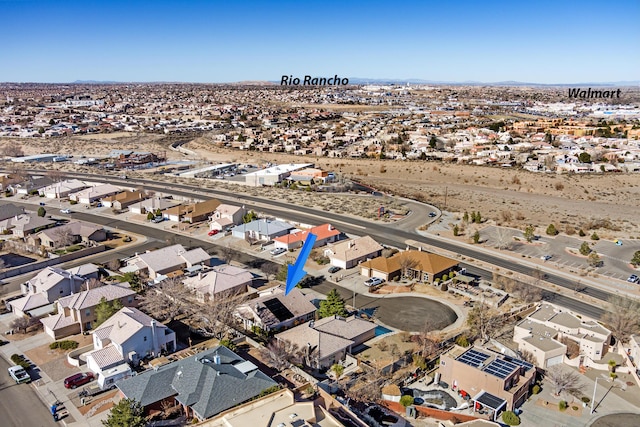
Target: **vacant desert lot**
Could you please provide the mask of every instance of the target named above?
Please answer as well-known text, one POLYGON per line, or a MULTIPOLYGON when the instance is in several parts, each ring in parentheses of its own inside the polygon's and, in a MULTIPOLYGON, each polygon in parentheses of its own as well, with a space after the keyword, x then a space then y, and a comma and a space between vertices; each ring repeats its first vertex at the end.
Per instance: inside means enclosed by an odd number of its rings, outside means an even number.
POLYGON ((350 159, 294 156, 281 153, 248 152, 215 147, 208 138, 198 138, 184 146, 195 152, 195 156, 174 152, 168 149, 169 139, 162 135, 132 136, 126 133, 42 140, 36 139, 17 139, 26 154, 49 152, 65 154, 104 155, 117 148, 142 151, 165 152, 169 158, 175 159, 262 164, 267 162, 286 163, 307 161, 397 195, 401 195, 431 203, 453 212, 480 211, 483 217, 504 225, 519 227, 532 224, 543 230, 551 222, 561 231, 598 230, 602 237, 640 237, 640 215, 637 208, 640 197, 640 174, 575 175, 537 174, 515 169, 449 164, 438 162, 379 160, 373 159, 350 159))

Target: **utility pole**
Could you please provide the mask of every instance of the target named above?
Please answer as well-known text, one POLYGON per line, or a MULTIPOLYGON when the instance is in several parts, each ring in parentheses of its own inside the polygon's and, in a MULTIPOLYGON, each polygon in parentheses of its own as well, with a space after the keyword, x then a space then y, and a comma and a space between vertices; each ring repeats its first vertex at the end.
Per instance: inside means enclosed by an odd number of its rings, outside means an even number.
POLYGON ((444 206, 446 210, 447 204, 448 188, 449 187, 445 187, 445 195, 444 206))

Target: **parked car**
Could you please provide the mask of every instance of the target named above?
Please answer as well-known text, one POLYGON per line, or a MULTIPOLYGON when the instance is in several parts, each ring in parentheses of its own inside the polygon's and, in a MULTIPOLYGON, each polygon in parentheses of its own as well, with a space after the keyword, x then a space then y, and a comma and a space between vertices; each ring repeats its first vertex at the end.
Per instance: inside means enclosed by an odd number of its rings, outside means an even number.
POLYGON ((337 272, 341 270, 341 267, 333 266, 328 269, 329 274, 330 273, 332 273, 332 274, 337 272))
POLYGON ((287 251, 283 248, 277 248, 270 251, 270 254, 274 256, 279 255, 287 251))
POLYGON ((69 209, 61 209, 60 212, 64 214, 70 214, 71 212, 71 210, 69 209))
POLYGON ((45 203, 44 202, 40 202, 39 205, 41 206, 45 206, 45 203))
POLYGON ((163 221, 164 221, 164 217, 160 216, 158 216, 154 217, 151 221, 153 223, 159 223, 163 221))
POLYGON ((213 236, 217 234, 218 234, 219 230, 211 230, 208 232, 208 236, 213 236))
POLYGON ((431 212, 427 215, 430 217, 435 217, 437 216, 436 212, 431 212))
POLYGON ((635 283, 640 283, 640 279, 637 275, 633 274, 627 279, 628 282, 635 283))
POLYGON ((365 286, 371 287, 372 286, 376 286, 380 284, 384 283, 384 280, 380 278, 374 277, 369 279, 364 282, 365 286))
POLYGON ((17 384, 22 383, 27 383, 31 381, 31 378, 24 368, 16 365, 17 366, 12 366, 8 368, 9 375, 15 380, 17 384))
POLYGON ((550 260, 552 257, 552 255, 544 255, 540 257, 542 258, 541 259, 544 261, 550 260))
POLYGON ((74 389, 79 386, 83 385, 94 380, 94 374, 89 372, 90 373, 80 373, 73 375, 69 377, 64 380, 64 384, 65 388, 69 388, 74 389))

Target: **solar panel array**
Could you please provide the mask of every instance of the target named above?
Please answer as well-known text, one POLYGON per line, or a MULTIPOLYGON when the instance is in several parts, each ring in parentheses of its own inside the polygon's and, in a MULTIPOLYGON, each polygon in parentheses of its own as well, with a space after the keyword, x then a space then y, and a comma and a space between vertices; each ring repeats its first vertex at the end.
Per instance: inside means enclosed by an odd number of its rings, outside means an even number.
POLYGON ((287 307, 285 307, 281 301, 276 298, 273 298, 263 302, 266 307, 267 307, 280 322, 290 319, 294 316, 287 307))
POLYGON ((525 371, 532 369, 534 365, 530 363, 520 359, 513 358, 506 356, 503 359, 509 362, 513 363, 524 368, 525 371))
POLYGON ((459 357, 457 360, 468 365, 473 367, 478 368, 482 365, 484 361, 488 359, 490 356, 484 353, 482 353, 473 349, 470 349, 459 357))
POLYGON ((509 375, 515 370, 518 369, 518 365, 501 359, 495 359, 488 365, 482 370, 501 379, 505 379, 509 375))

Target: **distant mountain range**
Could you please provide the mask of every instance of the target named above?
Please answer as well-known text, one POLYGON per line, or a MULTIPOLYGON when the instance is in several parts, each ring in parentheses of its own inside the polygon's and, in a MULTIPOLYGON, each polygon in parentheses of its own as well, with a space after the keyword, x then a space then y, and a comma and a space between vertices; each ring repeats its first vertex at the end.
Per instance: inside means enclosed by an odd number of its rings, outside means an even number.
MULTIPOLYGON (((582 87, 623 86, 640 86, 640 80, 632 81, 600 82, 564 83, 557 83, 551 84, 511 81, 490 82, 468 81, 459 82, 451 81, 442 81, 418 79, 388 79, 349 77, 349 84, 363 85, 367 84, 374 85, 404 85, 409 84, 432 85, 449 85, 472 86, 520 86, 543 87, 582 87)), ((107 81, 85 80, 77 80, 71 84, 122 84, 128 83, 177 84, 181 82, 127 82, 107 81)), ((277 81, 244 81, 232 83, 221 83, 224 84, 261 85, 280 84, 279 80, 277 81)))

